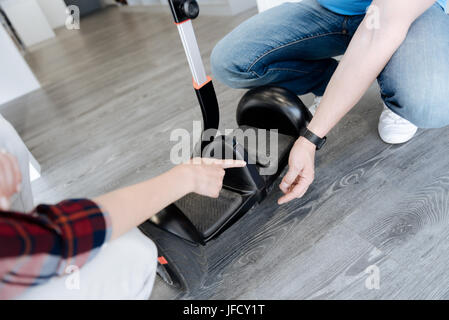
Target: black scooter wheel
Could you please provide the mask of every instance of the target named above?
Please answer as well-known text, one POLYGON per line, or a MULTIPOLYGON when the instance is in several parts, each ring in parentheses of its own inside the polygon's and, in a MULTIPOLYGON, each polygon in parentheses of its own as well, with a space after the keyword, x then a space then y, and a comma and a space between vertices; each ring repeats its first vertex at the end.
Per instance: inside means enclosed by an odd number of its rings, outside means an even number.
POLYGON ((158 265, 158 275, 168 284, 178 289, 184 293, 184 297, 197 290, 202 286, 207 270, 207 258, 204 253, 204 249, 201 245, 192 243, 170 233, 160 229, 152 223, 148 221, 139 226, 139 229, 147 236, 154 241, 158 249, 159 264, 158 265))

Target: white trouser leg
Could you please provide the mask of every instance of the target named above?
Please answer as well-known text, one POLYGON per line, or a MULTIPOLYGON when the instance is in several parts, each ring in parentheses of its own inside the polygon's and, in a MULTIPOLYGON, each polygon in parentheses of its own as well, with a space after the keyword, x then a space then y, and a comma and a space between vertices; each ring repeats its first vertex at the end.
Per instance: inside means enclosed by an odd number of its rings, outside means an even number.
POLYGON ((15 156, 18 160, 22 176, 21 192, 13 197, 12 202, 12 210, 20 212, 28 212, 32 210, 34 205, 30 179, 29 164, 29 151, 16 131, 8 121, 6 121, 0 114, 0 149, 3 149, 15 156))
POLYGON ((88 299, 149 299, 155 279, 157 264, 157 250, 154 243, 137 229, 133 229, 132 231, 102 247, 99 253, 90 262, 80 269, 78 274, 74 273, 60 278, 54 278, 47 283, 29 290, 18 299, 88 299), (76 283, 79 283, 79 289, 73 289, 77 287, 76 283))

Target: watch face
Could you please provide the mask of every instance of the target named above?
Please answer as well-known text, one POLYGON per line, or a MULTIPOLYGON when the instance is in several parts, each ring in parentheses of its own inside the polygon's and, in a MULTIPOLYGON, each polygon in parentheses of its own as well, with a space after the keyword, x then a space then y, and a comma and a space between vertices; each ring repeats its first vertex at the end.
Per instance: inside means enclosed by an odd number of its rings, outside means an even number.
POLYGON ((319 144, 319 146, 317 146, 317 150, 321 149, 325 144, 327 140, 327 137, 324 137, 319 144))

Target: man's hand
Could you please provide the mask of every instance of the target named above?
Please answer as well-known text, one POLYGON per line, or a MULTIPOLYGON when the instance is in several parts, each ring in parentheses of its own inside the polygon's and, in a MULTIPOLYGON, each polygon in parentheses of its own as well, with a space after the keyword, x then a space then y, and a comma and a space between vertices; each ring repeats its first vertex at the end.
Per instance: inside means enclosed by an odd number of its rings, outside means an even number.
POLYGON ((301 198, 306 192, 314 179, 314 165, 316 146, 301 136, 294 145, 290 153, 289 160, 289 169, 287 173, 280 184, 280 188, 285 195, 278 200, 278 204, 281 205, 297 198, 301 198))
POLYGON ((0 149, 0 210, 6 211, 10 209, 10 198, 16 193, 20 191, 20 186, 22 178, 20 170, 16 158, 8 153, 0 149))

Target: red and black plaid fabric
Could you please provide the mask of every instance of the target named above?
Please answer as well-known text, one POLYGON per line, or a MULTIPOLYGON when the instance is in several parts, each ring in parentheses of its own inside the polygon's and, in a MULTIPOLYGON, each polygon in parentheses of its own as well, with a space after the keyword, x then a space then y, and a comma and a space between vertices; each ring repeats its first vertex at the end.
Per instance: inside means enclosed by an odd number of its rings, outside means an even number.
POLYGON ((95 255, 100 247, 108 240, 110 233, 110 225, 108 216, 91 200, 83 199, 67 200, 55 205, 40 205, 30 214, 0 211, 0 299, 14 298, 24 292, 27 288, 41 284, 56 276, 64 275, 70 266, 81 267, 95 255))

